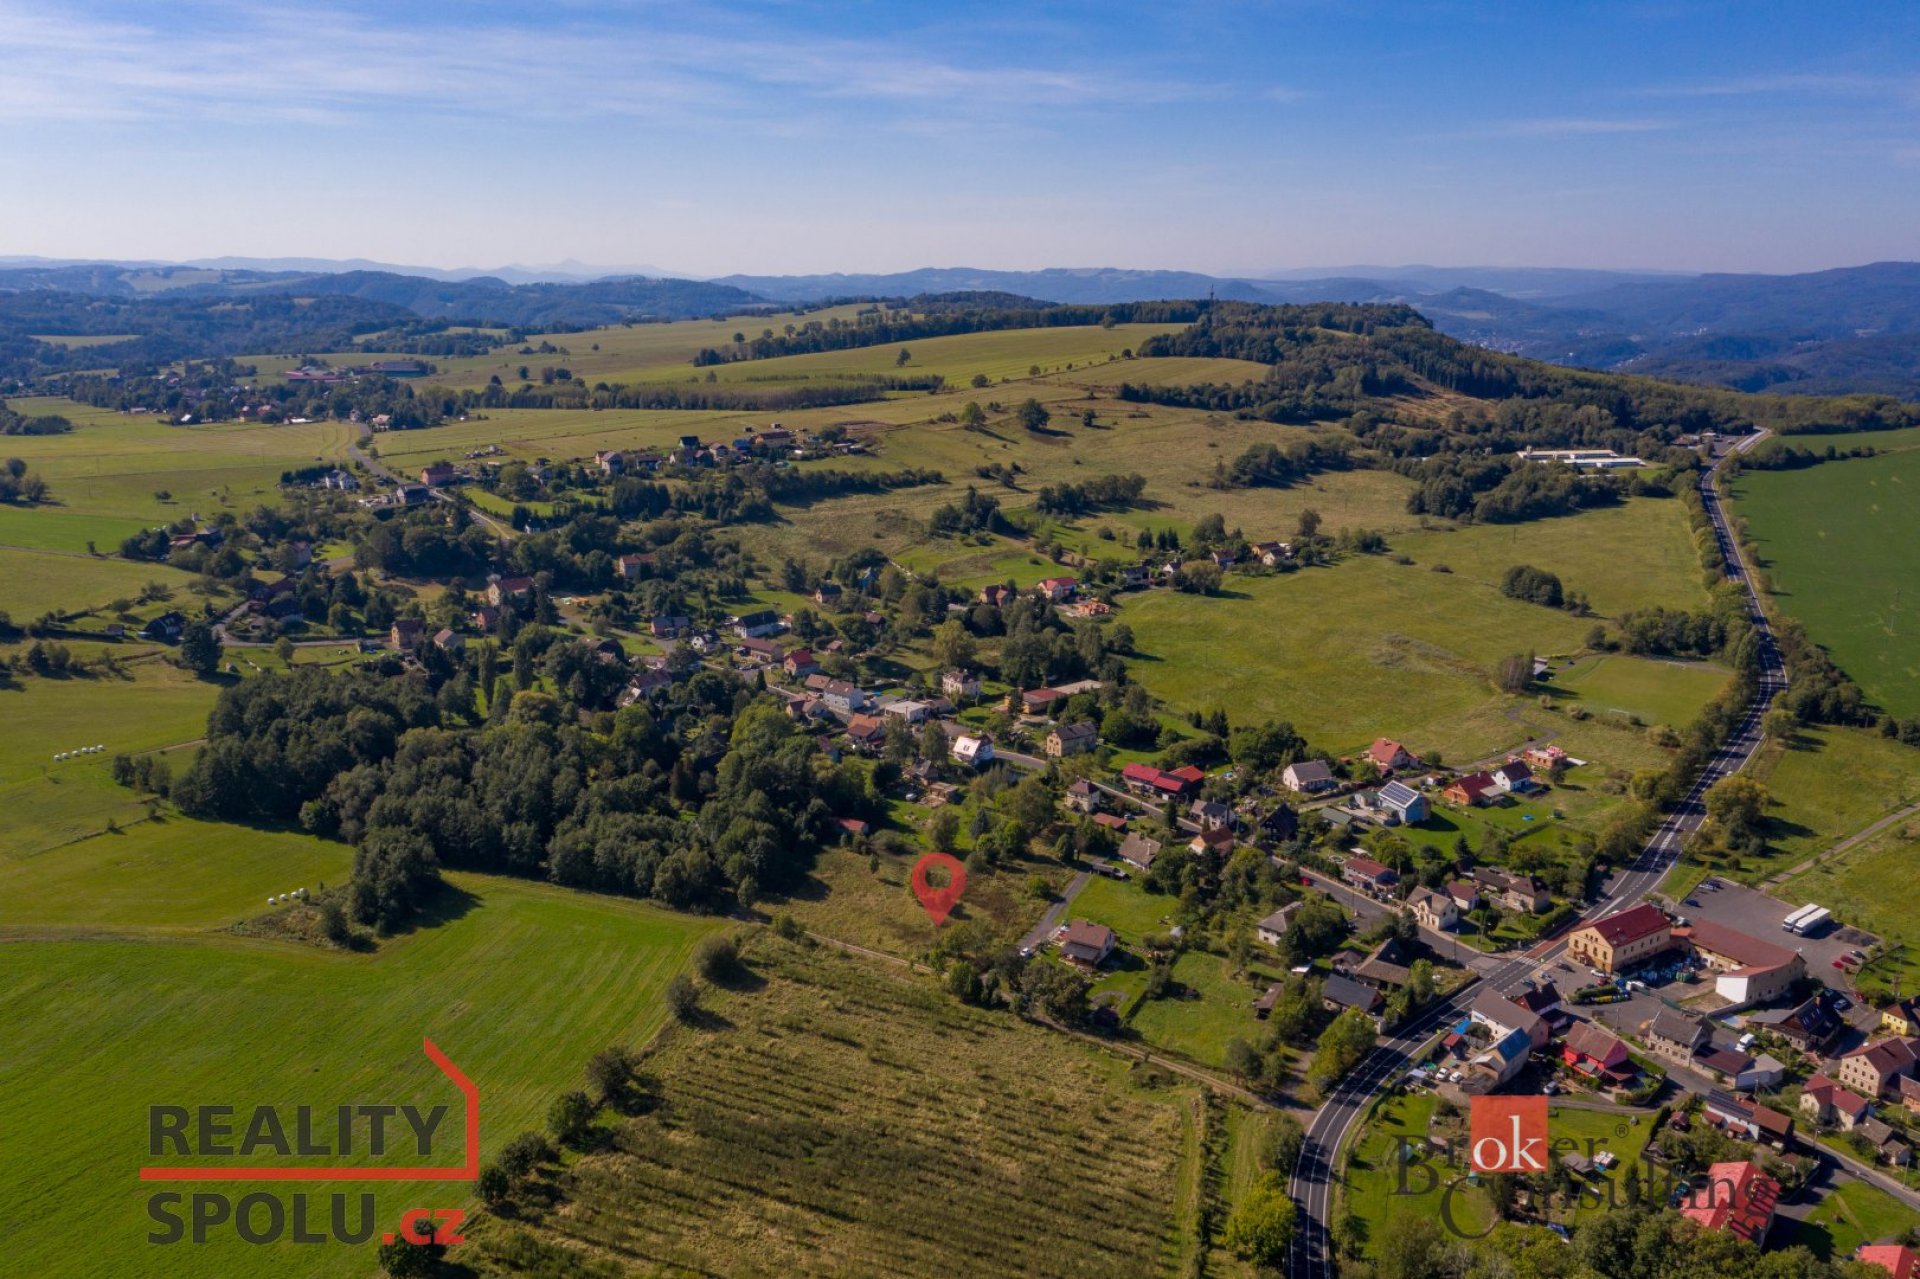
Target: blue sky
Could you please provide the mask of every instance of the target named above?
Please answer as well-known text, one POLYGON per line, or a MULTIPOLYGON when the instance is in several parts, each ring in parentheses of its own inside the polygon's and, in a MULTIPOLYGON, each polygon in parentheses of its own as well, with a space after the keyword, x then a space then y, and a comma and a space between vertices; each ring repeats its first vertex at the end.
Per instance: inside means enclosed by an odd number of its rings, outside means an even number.
POLYGON ((109 4, 85 0, 0 0, 0 254, 183 258, 224 254, 354 256, 445 267, 562 261, 656 265, 685 273, 897 270, 923 265, 1164 267, 1235 273, 1358 262, 1805 270, 1920 253, 1920 6, 1888 3, 1368 3, 1363 0, 1174 3, 687 3, 109 4))

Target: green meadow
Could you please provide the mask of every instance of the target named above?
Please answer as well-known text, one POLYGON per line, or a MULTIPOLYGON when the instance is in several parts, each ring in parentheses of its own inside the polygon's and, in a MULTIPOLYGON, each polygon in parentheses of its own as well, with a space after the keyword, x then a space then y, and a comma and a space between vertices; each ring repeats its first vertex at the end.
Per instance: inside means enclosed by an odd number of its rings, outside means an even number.
POLYGON ((1920 715, 1920 596, 1913 581, 1914 549, 1920 542, 1920 452, 1906 450, 1872 458, 1832 462, 1799 471, 1747 472, 1733 485, 1740 515, 1746 520, 1777 607, 1803 622, 1808 632, 1883 710, 1900 718, 1920 715))

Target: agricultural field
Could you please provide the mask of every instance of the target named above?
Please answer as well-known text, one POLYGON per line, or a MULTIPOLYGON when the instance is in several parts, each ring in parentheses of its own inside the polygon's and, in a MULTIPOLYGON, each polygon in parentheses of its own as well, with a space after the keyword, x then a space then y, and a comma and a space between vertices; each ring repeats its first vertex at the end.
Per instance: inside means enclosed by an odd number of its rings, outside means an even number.
POLYGON ((826 1275, 1161 1275, 1171 1270, 1186 1223, 1174 1207, 1183 1169, 1182 1112, 1187 1090, 1148 1091, 1132 1084, 1118 1059, 998 1013, 969 1008, 907 974, 824 947, 788 943, 763 932, 748 949, 750 977, 708 994, 705 1025, 672 1028, 649 1054, 645 1067, 659 1077, 663 1103, 654 1113, 617 1123, 606 1151, 575 1163, 557 1180, 562 1202, 552 1211, 526 1210, 525 1225, 544 1238, 587 1247, 637 1270, 826 1275), (1069 1150, 1075 1165, 1100 1169, 1098 1176, 1062 1176, 1061 1160, 1069 1150))
MULTIPOLYGON (((146 1107, 153 1104, 450 1103, 459 1101, 420 1049, 422 1035, 433 1039, 480 1087, 483 1150, 490 1155, 517 1131, 538 1125, 554 1095, 579 1084, 585 1059, 610 1043, 640 1044, 666 1016, 659 991, 716 923, 623 900, 590 897, 525 882, 454 874, 437 918, 362 955, 214 933, 175 939, 99 940, 82 924, 68 940, 0 943, 0 1119, 11 1149, 34 1154, 0 1162, 0 1225, 9 1240, 9 1266, 24 1273, 128 1276, 154 1273, 144 1192, 134 1174, 147 1155, 146 1107), (84 1266, 65 1224, 77 1217, 91 1223, 84 1266), (77 1095, 107 1100, 77 1107, 77 1095)), ((316 1276, 362 1276, 373 1268, 372 1248, 335 1247, 258 1251, 220 1232, 206 1246, 175 1248, 166 1261, 168 1274, 221 1276, 278 1267, 316 1276)), ((403 1207, 464 1202, 468 1189, 382 1183, 378 1219, 389 1229, 403 1207)), ((258 867, 249 860, 234 875, 252 896, 258 867)), ((179 870, 152 864, 125 873, 171 875, 179 870)), ((209 844, 202 853, 216 859, 234 850, 209 844)))
POLYGON ((1732 486, 1739 514, 1745 519, 1776 606, 1799 620, 1876 705, 1900 719, 1920 715, 1920 599, 1912 586, 1913 549, 1920 539, 1920 452, 1909 450, 1872 458, 1831 462, 1799 471, 1746 472, 1732 486))
POLYGON ((21 414, 58 414, 71 419, 76 429, 64 435, 8 437, 4 454, 20 458, 48 479, 52 501, 41 506, 15 509, 0 527, 0 540, 16 545, 82 550, 89 539, 107 553, 132 531, 196 513, 206 519, 225 509, 237 514, 279 501, 278 477, 288 469, 321 461, 343 461, 357 429, 344 422, 321 422, 299 425, 220 424, 197 426, 170 425, 150 416, 131 416, 55 398, 13 398, 7 404, 21 414), (58 528, 36 533, 22 523, 45 518, 58 528))
POLYGON ((1557 574, 1568 591, 1585 592, 1595 613, 1606 616, 1658 606, 1681 609, 1704 607, 1708 598, 1683 503, 1673 499, 1635 498, 1616 506, 1521 524, 1481 524, 1444 532, 1409 533, 1392 539, 1394 551, 1408 555, 1424 568, 1443 563, 1453 575, 1498 590, 1503 575, 1514 565, 1528 564, 1557 574))

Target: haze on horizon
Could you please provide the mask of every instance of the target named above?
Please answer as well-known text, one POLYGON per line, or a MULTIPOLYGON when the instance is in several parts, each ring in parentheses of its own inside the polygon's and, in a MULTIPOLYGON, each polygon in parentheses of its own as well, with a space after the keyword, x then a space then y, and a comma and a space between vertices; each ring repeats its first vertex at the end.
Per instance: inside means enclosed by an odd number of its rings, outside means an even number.
POLYGON ((1402 4, 1362 0, 1029 6, 986 0, 965 12, 914 1, 885 6, 751 0, 735 5, 423 3, 397 13, 362 2, 296 13, 247 3, 0 0, 0 165, 17 197, 0 204, 0 253, 73 258, 338 257, 455 268, 560 261, 656 265, 680 274, 882 272, 942 264, 1004 269, 1107 265, 1240 274, 1365 262, 1787 272, 1920 255, 1920 11, 1900 4, 1742 6, 1736 3, 1402 4))

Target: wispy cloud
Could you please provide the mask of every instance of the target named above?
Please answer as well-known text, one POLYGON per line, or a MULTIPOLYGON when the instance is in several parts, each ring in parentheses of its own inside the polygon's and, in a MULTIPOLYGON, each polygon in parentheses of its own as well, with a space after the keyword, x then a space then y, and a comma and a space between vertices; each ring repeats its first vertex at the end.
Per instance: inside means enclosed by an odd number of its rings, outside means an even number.
POLYGON ((1898 83, 1887 78, 1853 73, 1784 73, 1752 75, 1700 81, 1695 83, 1645 87, 1638 92, 1645 96, 1666 97, 1728 97, 1762 95, 1857 95, 1881 92, 1898 83))
POLYGON ((102 16, 25 0, 0 0, 0 120, 357 122, 399 108, 485 118, 561 119, 636 118, 673 122, 756 119, 776 124, 804 108, 886 103, 904 113, 961 110, 973 115, 1172 101, 1204 92, 1181 82, 1142 81, 1095 68, 968 64, 883 40, 825 39, 732 24, 709 13, 669 23, 656 13, 615 22, 568 15, 524 25, 479 22, 469 14, 408 26, 335 9, 280 13, 236 6, 193 14, 218 20, 153 22, 102 16))
POLYGON ((1477 131, 1480 136, 1519 138, 1565 138, 1646 133, 1666 130, 1675 127, 1672 121, 1658 119, 1577 117, 1544 117, 1494 122, 1477 131))

